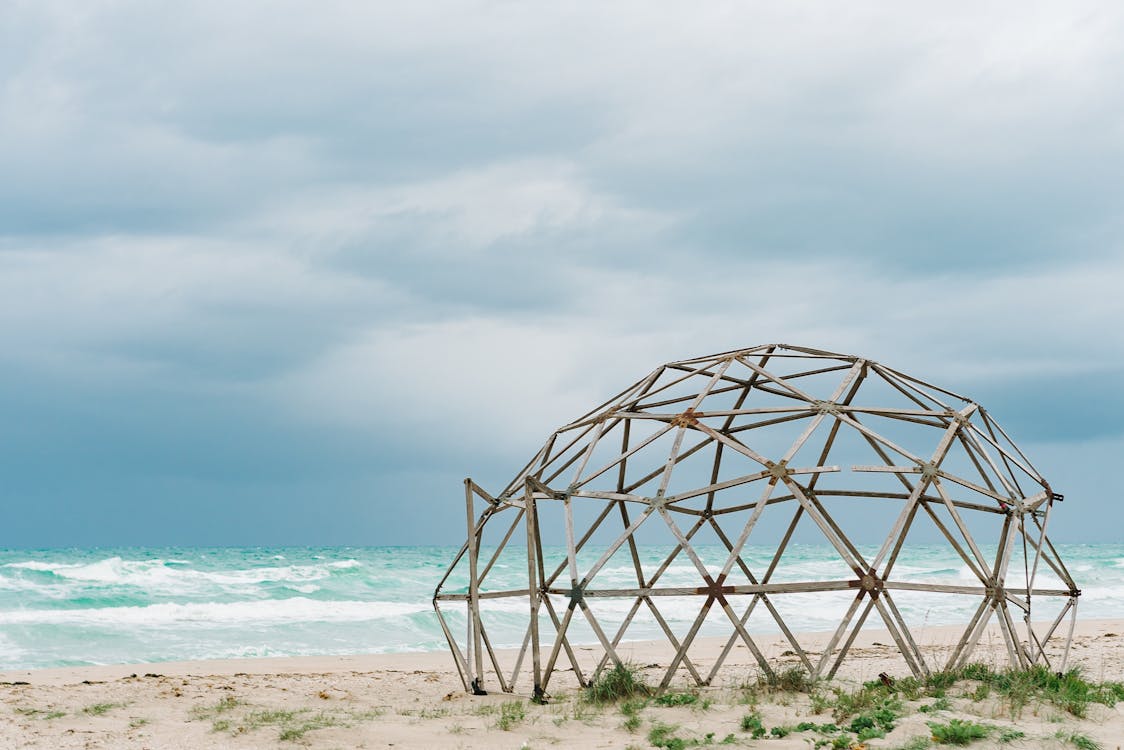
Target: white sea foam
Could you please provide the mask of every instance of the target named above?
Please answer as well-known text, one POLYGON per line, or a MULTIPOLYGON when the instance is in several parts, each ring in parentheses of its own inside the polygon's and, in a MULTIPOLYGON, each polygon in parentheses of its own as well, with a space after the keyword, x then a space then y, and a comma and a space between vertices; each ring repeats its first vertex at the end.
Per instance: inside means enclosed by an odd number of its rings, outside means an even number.
POLYGON ((191 561, 158 559, 140 560, 125 560, 116 556, 90 563, 48 563, 40 561, 25 561, 9 563, 1 567, 53 573, 56 578, 77 582, 135 586, 140 588, 165 590, 183 585, 194 586, 212 584, 242 586, 269 583, 302 582, 321 580, 330 577, 335 570, 348 570, 362 567, 361 561, 351 559, 308 565, 268 566, 216 571, 209 571, 186 567, 169 567, 191 565, 191 561))
POLYGON ((44 571, 53 571, 58 568, 63 567, 76 567, 72 565, 46 563, 39 561, 24 561, 22 562, 6 563, 0 567, 7 568, 26 569, 44 571))
MULTIPOLYGON (((456 550, 439 548, 227 550, 173 549, 92 553, 65 550, 24 553, 0 550, 0 668, 42 667, 81 662, 214 658, 229 656, 373 652, 441 648, 445 640, 428 599, 456 550)), ((1080 605, 1081 617, 1124 617, 1124 546, 1074 546, 1060 551, 1084 592, 1080 605)), ((852 591, 770 596, 793 630, 832 630, 853 599, 852 591)), ((931 547, 902 549, 892 576, 905 581, 979 582, 953 549, 931 547)), ((908 623, 921 627, 968 620, 979 598, 896 590, 894 600, 908 623)), ((773 574, 772 581, 849 579, 853 576, 832 547, 793 546, 773 574)), ((530 614, 526 596, 482 601, 486 625, 493 644, 519 645, 525 634, 530 614)), ((518 590, 526 585, 525 552, 499 557, 487 580, 489 590, 518 590)), ((659 607, 674 631, 682 637, 700 613, 704 602, 698 597, 659 597, 659 607)), ((594 580, 594 588, 627 588, 636 582, 631 556, 615 556, 594 580)), ((586 602, 602 627, 613 632, 635 601, 590 596, 586 602)), ((662 576, 657 586, 698 585, 699 571, 682 553, 662 576)), ((660 623, 641 605, 628 638, 664 638, 660 623)), ((730 620, 720 607, 712 607, 702 626, 702 634, 729 634, 730 620)), ((778 632, 768 609, 759 603, 746 625, 750 633, 778 632)), ((759 579, 772 561, 772 551, 748 547, 743 557, 759 579)), ((447 601, 441 606, 454 633, 464 632, 465 602, 447 601)), ((651 577, 671 549, 640 548, 644 576, 651 577)), ((716 574, 728 557, 725 549, 701 548, 698 553, 710 571, 716 574)), ((576 640, 595 643, 597 637, 584 617, 576 616, 570 626, 576 640)), ((1036 587, 1063 588, 1050 570, 1040 565, 1036 587)), ((740 617, 752 597, 729 596, 730 605, 740 617)), ((601 551, 591 548, 582 552, 582 566, 595 562, 601 551)), ((468 585, 464 574, 454 574, 445 590, 468 585)), ((1064 604, 1065 597, 1052 597, 1040 611, 1064 604)), ((546 549, 553 560, 565 561, 565 550, 546 549)), ((870 560, 878 550, 863 548, 859 551, 870 560)), ((870 627, 880 626, 880 617, 870 614, 870 627)), ((545 630, 552 628, 547 614, 541 612, 545 630)), ((555 605, 565 607, 565 597, 555 597, 555 605)), ((994 547, 983 548, 984 556, 994 556, 994 547)))
POLYGON ((182 625, 206 626, 257 625, 374 621, 406 616, 431 611, 429 607, 416 603, 369 601, 321 601, 300 597, 290 599, 220 603, 216 602, 182 604, 166 603, 143 606, 108 607, 64 610, 38 609, 0 612, 0 625, 36 625, 135 626, 156 627, 182 625))

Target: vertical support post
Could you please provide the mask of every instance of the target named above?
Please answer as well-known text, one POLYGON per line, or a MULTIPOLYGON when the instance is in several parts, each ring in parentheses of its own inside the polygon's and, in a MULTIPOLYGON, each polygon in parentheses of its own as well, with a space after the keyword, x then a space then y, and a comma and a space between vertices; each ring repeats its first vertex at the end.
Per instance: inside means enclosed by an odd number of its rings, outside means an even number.
POLYGON ((483 659, 481 639, 481 626, 479 608, 478 550, 478 539, 473 510, 473 497, 472 480, 466 477, 465 484, 467 532, 468 538, 469 574, 470 575, 468 606, 469 637, 467 647, 469 651, 468 662, 471 692, 475 695, 483 695, 487 693, 483 688, 483 659))
POLYGON ((541 661, 539 630, 539 595, 537 577, 537 548, 536 541, 537 513, 536 502, 531 489, 528 484, 525 488, 525 519, 527 538, 528 589, 530 604, 530 623, 529 628, 532 653, 533 677, 533 687, 532 700, 542 702, 545 698, 542 686, 541 661))

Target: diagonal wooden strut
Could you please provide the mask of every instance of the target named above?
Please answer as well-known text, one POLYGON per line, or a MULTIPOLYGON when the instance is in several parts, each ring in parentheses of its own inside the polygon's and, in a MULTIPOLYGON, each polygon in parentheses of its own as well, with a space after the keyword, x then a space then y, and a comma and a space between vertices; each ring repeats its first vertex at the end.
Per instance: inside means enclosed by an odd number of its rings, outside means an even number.
POLYGON ((466 538, 434 591, 434 612, 466 691, 483 691, 486 672, 494 672, 499 689, 511 692, 529 671, 534 697, 542 699, 554 672, 567 662, 583 686, 620 661, 621 646, 643 621, 655 623, 675 652, 661 683, 666 687, 682 665, 696 685, 712 684, 740 641, 766 673, 771 667, 747 630, 762 620, 781 632, 810 675, 833 677, 852 651, 858 635, 876 611, 914 675, 924 676, 930 668, 908 623, 905 592, 980 596, 948 663, 949 668, 967 661, 993 618, 1011 666, 1066 666, 1080 591, 1047 534, 1057 495, 998 423, 974 401, 864 358, 784 344, 766 344, 662 365, 605 402, 555 431, 501 493, 494 496, 466 479, 466 538), (777 596, 848 590, 854 595, 821 655, 803 651, 777 596), (805 580, 785 570, 798 526, 805 516, 855 575, 847 580, 805 580), (975 579, 947 584, 901 577, 920 518, 975 579), (868 548, 833 504, 836 497, 894 500, 891 531, 868 548), (704 669, 689 657, 696 640, 716 619, 727 629, 718 659, 704 669), (696 597, 685 632, 660 609, 667 597, 696 597), (526 603, 514 609, 529 619, 525 629, 494 618, 493 600, 526 603), (601 648, 590 673, 577 658, 575 617, 583 635, 601 648), (511 580, 511 556, 526 537, 525 554, 525 586, 511 580), (672 537, 670 547, 653 556, 644 548, 652 527, 672 537), (502 671, 497 644, 510 639, 519 644, 510 672, 502 671), (1047 624, 1031 620, 1043 596, 1061 597, 1047 624), (768 567, 759 571, 749 552, 751 545, 770 544, 768 567), (857 467, 847 452, 867 453, 868 445, 882 464, 857 467), (759 522, 768 507, 787 509, 776 526, 759 522), (713 553, 698 541, 713 535, 721 554, 706 565, 713 553), (866 471, 892 475, 894 487, 887 489, 866 471), (999 537, 981 535, 975 522, 986 521, 989 535, 1002 522, 999 537), (464 607, 465 624, 451 618, 452 607, 464 607))

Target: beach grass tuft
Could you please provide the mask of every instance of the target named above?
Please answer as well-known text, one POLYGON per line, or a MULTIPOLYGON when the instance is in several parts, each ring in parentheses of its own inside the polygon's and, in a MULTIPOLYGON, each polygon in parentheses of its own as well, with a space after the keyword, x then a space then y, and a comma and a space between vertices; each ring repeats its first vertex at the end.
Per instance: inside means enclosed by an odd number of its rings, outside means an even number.
POLYGON ((893 750, 925 750, 931 747, 931 741, 929 737, 921 735, 911 738, 901 745, 895 747, 893 750))
POLYGON ((926 704, 919 707, 918 710, 923 713, 934 713, 940 711, 946 711, 951 709, 951 702, 947 696, 940 696, 942 697, 935 698, 932 703, 926 704))
POLYGON ((17 707, 13 709, 16 713, 29 717, 36 717, 42 720, 48 720, 60 718, 66 715, 65 711, 55 710, 45 710, 33 708, 21 707, 17 707))
POLYGON ((688 740, 676 735, 679 727, 675 725, 660 723, 656 723, 650 731, 647 738, 649 743, 656 748, 663 748, 666 750, 682 750, 688 746, 688 740))
POLYGON ((247 704, 231 696, 226 696, 215 704, 195 707, 190 711, 190 718, 196 720, 211 720, 212 732, 238 735, 269 727, 276 728, 280 741, 301 741, 308 732, 323 728, 337 726, 351 726, 357 722, 367 721, 383 715, 383 710, 379 708, 363 711, 314 711, 310 709, 297 709, 261 708, 253 710, 235 710, 250 708, 247 704))
POLYGON ((647 700, 641 699, 624 700, 620 705, 621 713, 626 717, 623 726, 628 732, 635 733, 640 727, 642 723, 640 714, 647 705, 647 700))
POLYGON ((772 689, 787 692, 800 692, 807 693, 814 687, 814 683, 811 679, 807 671, 800 667, 793 667, 782 671, 774 673, 763 678, 764 685, 772 689))
POLYGON ((932 732, 933 741, 942 744, 962 746, 987 737, 994 728, 990 726, 977 723, 970 720, 963 720, 954 718, 947 723, 929 722, 928 726, 932 732))
POLYGON ((214 718, 230 711, 242 705, 241 701, 232 696, 225 696, 215 704, 208 706, 196 706, 192 708, 190 714, 191 718, 199 720, 214 718))
POLYGON ((339 726, 344 723, 335 716, 323 712, 304 719, 297 723, 290 723, 280 728, 279 739, 283 741, 294 741, 302 739, 307 732, 318 729, 334 726, 339 726))
POLYGON ((1075 732, 1067 732, 1060 729, 1054 737, 1063 742, 1071 745, 1079 750, 1102 750, 1102 745, 1092 738, 1087 735, 1075 732))
POLYGON ((699 706, 701 703, 700 694, 694 691, 667 691, 655 697, 654 703, 660 706, 668 707, 679 706, 699 706))
POLYGON ((884 737, 895 728, 895 722, 901 716, 903 709, 901 702, 893 698, 887 698, 874 708, 860 713, 853 718, 847 727, 848 731, 855 733, 859 741, 884 737))
POLYGON ((759 714, 755 712, 743 716, 740 722, 740 727, 742 731, 750 734, 753 739, 759 739, 767 735, 767 731, 759 714))
POLYGON ((508 701, 503 703, 500 707, 499 715, 496 721, 496 727, 504 731, 509 731, 516 725, 522 722, 525 718, 525 705, 523 701, 508 701))
POLYGON ((877 724, 892 724, 892 720, 902 715, 904 705, 892 687, 888 687, 879 682, 865 684, 856 691, 846 691, 838 688, 834 690, 835 697, 832 715, 834 720, 841 724, 852 717, 866 716, 877 724))
POLYGON ((617 664, 611 669, 604 671, 601 676, 586 688, 583 695, 585 702, 596 704, 609 704, 640 696, 649 697, 653 692, 651 688, 644 683, 639 673, 639 669, 634 665, 622 662, 617 664))
POLYGON ((942 673, 942 679, 948 680, 950 685, 961 679, 979 682, 971 697, 977 701, 989 696, 993 692, 1003 700, 1013 718, 1018 717, 1026 706, 1033 702, 1049 703, 1077 718, 1086 718, 1090 704, 1100 704, 1111 708, 1119 701, 1124 700, 1124 684, 1117 682, 1092 682, 1085 679, 1078 667, 1063 673, 1052 672, 1042 664, 1023 670, 994 671, 988 665, 975 663, 952 672, 942 673))
POLYGON ((1010 728, 1005 728, 1000 730, 996 740, 1001 744, 1008 744, 1026 738, 1026 733, 1021 730, 1010 728))

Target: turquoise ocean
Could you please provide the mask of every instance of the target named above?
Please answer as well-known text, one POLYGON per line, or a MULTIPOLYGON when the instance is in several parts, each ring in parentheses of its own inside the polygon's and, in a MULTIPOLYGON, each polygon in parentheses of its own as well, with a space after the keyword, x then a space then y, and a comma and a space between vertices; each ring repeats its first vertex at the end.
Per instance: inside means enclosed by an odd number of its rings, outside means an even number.
MULTIPOLYGON (((427 651, 446 649, 431 603, 433 590, 457 550, 451 547, 237 548, 152 548, 28 550, 0 550, 0 669, 9 669, 220 658, 427 651)), ((1079 618, 1124 618, 1124 544, 1070 545, 1059 545, 1058 551, 1082 590, 1079 618)), ((920 546, 905 551, 896 568, 900 578, 955 583, 971 580, 966 566, 947 548, 920 546)), ((934 625, 964 622, 971 616, 969 605, 938 596, 915 600, 903 606, 903 616, 934 625)), ((830 547, 798 546, 783 576, 790 580, 812 580, 830 570, 837 557, 830 547)), ((839 620, 834 606, 820 606, 811 598, 786 616, 794 630, 826 630, 839 620)), ((497 645, 517 645, 523 634, 524 608, 513 601, 509 628, 504 629, 502 612, 488 631, 497 645)), ((501 559, 492 573, 494 587, 515 588, 525 585, 526 561, 501 559)), ((698 610, 698 603, 686 601, 665 611, 673 627, 686 628, 698 610)), ((697 585, 694 568, 676 563, 665 574, 662 585, 697 585)), ((598 581, 607 587, 634 585, 630 567, 605 568, 598 581)), ((767 565, 770 550, 746 550, 748 563, 767 565)), ((655 637, 641 628, 630 637, 655 637)), ((667 551, 650 550, 653 562, 667 551)), ((453 612, 454 628, 464 618, 453 612)))

